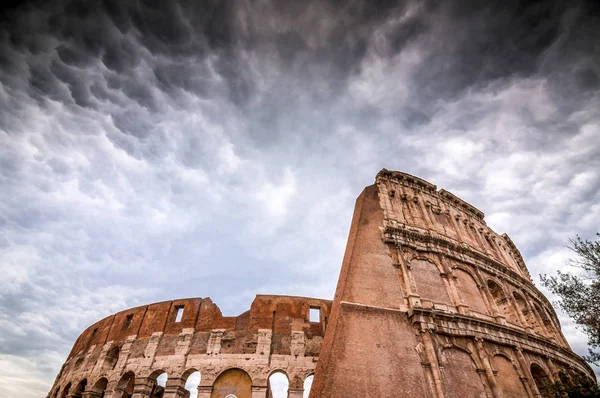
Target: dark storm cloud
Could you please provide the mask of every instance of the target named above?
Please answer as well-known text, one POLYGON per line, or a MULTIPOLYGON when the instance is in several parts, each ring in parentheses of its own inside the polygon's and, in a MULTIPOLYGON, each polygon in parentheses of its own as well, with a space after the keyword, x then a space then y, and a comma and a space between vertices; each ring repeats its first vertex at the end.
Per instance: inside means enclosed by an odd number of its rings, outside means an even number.
MULTIPOLYGON (((600 37, 599 6, 593 2, 581 2, 356 1, 92 1, 27 2, 4 11, 0 20, 0 293, 0 371, 30 387, 21 396, 45 395, 78 332, 109 313, 139 304, 185 296, 211 296, 228 315, 244 312, 257 292, 332 297, 355 197, 381 167, 411 172, 453 192, 485 211, 489 225, 499 232, 508 232, 522 251, 533 275, 561 268, 569 255, 562 246, 567 236, 593 237, 600 214, 600 48, 592 38, 600 37)), ((565 319, 565 332, 579 350, 586 342, 565 319)), ((15 386, 0 383, 7 396, 16 394, 15 386)))

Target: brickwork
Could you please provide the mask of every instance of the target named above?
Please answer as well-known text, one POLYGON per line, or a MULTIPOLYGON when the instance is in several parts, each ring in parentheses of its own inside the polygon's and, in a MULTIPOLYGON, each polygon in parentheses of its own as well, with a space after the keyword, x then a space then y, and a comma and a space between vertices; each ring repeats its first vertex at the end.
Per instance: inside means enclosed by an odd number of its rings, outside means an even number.
POLYGON ((414 176, 384 169, 377 175, 375 184, 366 188, 357 200, 334 301, 286 296, 257 296, 248 311, 236 317, 223 317, 218 307, 208 298, 184 299, 147 305, 113 314, 86 329, 75 343, 48 397, 102 397, 107 398, 188 397, 184 382, 193 371, 201 372, 198 398, 252 397, 269 398, 268 376, 280 370, 289 378, 288 398, 302 398, 305 378, 315 373, 310 397, 472 397, 509 398, 546 396, 545 385, 563 371, 577 372, 595 379, 592 369, 571 350, 561 331, 556 314, 547 299, 535 287, 518 249, 506 234, 498 235, 487 226, 482 212, 448 192, 414 176), (169 378, 165 387, 157 386, 157 375, 167 372, 169 378), (320 309, 320 322, 310 322, 310 308, 320 309))
POLYGON ((239 397, 265 398, 268 388, 268 378, 275 371, 284 372, 289 380, 289 388, 301 398, 305 379, 314 373, 332 301, 299 297, 258 295, 247 312, 236 317, 223 317, 218 307, 208 298, 195 298, 156 303, 119 312, 100 321, 86 329, 76 341, 48 396, 52 398, 63 397, 139 398, 146 397, 185 398, 190 395, 184 386, 189 375, 196 371, 200 372, 201 378, 198 393, 199 398, 224 397, 231 393, 239 397), (318 308, 321 316, 320 322, 310 322, 309 315, 310 308, 318 308), (167 382, 164 388, 157 385, 157 376, 167 372, 167 382), (181 319, 177 319, 178 312, 182 312, 181 319))
POLYGON ((544 383, 554 380, 559 371, 575 371, 595 379, 592 369, 579 357, 573 353, 561 332, 557 316, 549 302, 533 284, 522 257, 510 237, 496 233, 487 226, 482 212, 448 192, 414 176, 384 169, 377 175, 375 185, 366 188, 357 200, 345 255, 332 308, 328 331, 325 337, 310 397, 495 397, 539 397, 545 395, 544 383), (348 338, 358 333, 362 336, 358 341, 348 338), (393 355, 401 355, 402 361, 394 360, 393 355))

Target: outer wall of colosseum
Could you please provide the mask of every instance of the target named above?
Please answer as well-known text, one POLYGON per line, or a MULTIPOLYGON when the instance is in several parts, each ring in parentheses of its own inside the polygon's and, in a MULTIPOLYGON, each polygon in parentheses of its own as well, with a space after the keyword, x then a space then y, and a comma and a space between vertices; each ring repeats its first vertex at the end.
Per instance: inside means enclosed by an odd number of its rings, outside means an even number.
POLYGON ((301 398, 305 379, 315 373, 310 397, 354 397, 517 398, 546 396, 545 385, 563 372, 576 372, 596 379, 591 368, 572 352, 560 330, 558 319, 547 299, 534 287, 521 255, 507 234, 499 235, 486 226, 482 212, 448 192, 418 178, 384 169, 378 174, 374 185, 366 188, 357 200, 348 242, 333 303, 326 300, 281 296, 257 296, 249 311, 237 317, 224 317, 210 298, 185 299, 148 305, 116 313, 89 327, 76 342, 47 398, 74 397, 135 398, 188 398, 185 382, 193 372, 200 371, 199 398, 269 398, 269 377, 275 372, 283 372, 289 380, 288 398, 301 398), (157 383, 160 374, 169 375, 165 387, 157 383), (319 314, 311 323, 311 311, 319 314))
POLYGON ((595 379, 592 369, 579 357, 572 352, 561 332, 557 317, 551 305, 533 284, 519 251, 506 234, 499 235, 486 226, 482 212, 448 192, 416 177, 383 169, 378 175, 375 184, 366 188, 357 200, 347 246, 332 308, 328 331, 325 337, 310 396, 315 397, 472 397, 517 398, 546 396, 545 385, 558 377, 560 372, 577 372, 595 379))
POLYGON ((276 372, 284 373, 289 381, 288 397, 299 398, 303 396, 305 379, 314 373, 331 306, 331 301, 297 297, 258 295, 249 310, 237 317, 223 317, 218 307, 208 298, 195 298, 156 303, 123 311, 108 317, 89 327, 77 340, 49 394, 49 398, 68 397, 101 398, 188 398, 190 393, 184 386, 189 376, 196 371, 200 371, 199 398, 235 397, 240 398, 267 398, 269 376, 276 372), (166 386, 160 386, 156 380, 165 372, 167 376, 166 386), (310 319, 311 311, 316 318, 310 319))

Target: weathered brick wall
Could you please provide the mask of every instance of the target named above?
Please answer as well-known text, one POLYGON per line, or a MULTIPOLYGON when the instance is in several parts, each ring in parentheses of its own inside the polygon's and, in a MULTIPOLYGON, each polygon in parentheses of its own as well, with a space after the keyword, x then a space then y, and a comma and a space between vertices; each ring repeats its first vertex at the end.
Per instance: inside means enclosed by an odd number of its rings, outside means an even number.
POLYGON ((166 397, 185 397, 187 393, 183 388, 187 377, 194 371, 201 371, 199 397, 209 397, 216 394, 212 386, 221 374, 218 391, 223 390, 227 380, 239 380, 244 391, 247 384, 240 375, 246 374, 251 382, 251 389, 237 396, 266 396, 269 375, 275 371, 283 371, 289 378, 291 395, 302 396, 303 382, 314 370, 325 331, 325 321, 329 314, 331 302, 326 300, 286 296, 259 295, 253 302, 250 310, 237 317, 224 317, 210 298, 192 298, 156 303, 119 312, 106 318, 87 328, 77 340, 50 392, 48 397, 101 397, 109 398, 134 397, 146 397, 157 391, 156 376, 165 371, 168 376, 167 388, 158 392, 166 397), (320 322, 310 322, 309 315, 310 308, 319 308, 321 316, 320 322), (181 320, 176 319, 179 307, 183 309, 181 320), (236 371, 226 372, 229 368, 236 371))
POLYGON ((557 316, 549 302, 533 284, 520 253, 508 236, 495 233, 487 226, 482 212, 450 193, 414 176, 384 169, 377 175, 375 185, 366 188, 357 200, 345 255, 332 307, 330 326, 324 340, 310 397, 359 396, 431 397, 544 397, 544 381, 552 381, 560 371, 568 370, 595 377, 590 367, 571 351, 561 331, 557 316), (402 351, 403 361, 397 361, 393 357, 402 351))

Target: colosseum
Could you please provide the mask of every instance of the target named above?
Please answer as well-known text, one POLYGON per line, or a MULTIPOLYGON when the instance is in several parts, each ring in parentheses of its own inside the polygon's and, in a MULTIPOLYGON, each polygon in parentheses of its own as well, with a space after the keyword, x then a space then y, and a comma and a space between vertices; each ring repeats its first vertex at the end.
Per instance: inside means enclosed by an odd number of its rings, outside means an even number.
POLYGON ((577 373, 596 380, 592 368, 571 350, 560 329, 558 318, 549 302, 534 285, 519 251, 507 234, 498 235, 487 226, 482 212, 449 192, 409 174, 383 169, 357 199, 334 301, 304 297, 257 295, 249 310, 236 317, 224 317, 210 298, 189 298, 151 304, 122 311, 98 321, 80 334, 47 397, 69 397, 140 398, 144 397, 255 398, 273 397, 269 381, 276 372, 287 376, 288 398, 308 397, 308 380, 313 379, 310 397, 474 397, 515 398, 548 396, 548 385, 562 373, 577 373), (193 388, 185 387, 192 374, 200 380, 193 388))

